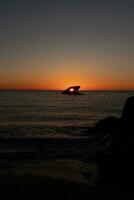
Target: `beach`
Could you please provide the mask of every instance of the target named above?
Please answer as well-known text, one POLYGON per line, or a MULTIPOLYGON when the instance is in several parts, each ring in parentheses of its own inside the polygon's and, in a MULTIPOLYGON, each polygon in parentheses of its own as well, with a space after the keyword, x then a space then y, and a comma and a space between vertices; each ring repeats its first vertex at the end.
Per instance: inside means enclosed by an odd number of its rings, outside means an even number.
POLYGON ((9 151, 1 151, 0 158, 0 185, 1 191, 0 195, 1 199, 38 199, 42 198, 47 199, 75 199, 80 198, 97 200, 102 199, 108 199, 112 200, 117 199, 132 199, 134 196, 133 192, 133 188, 126 187, 120 187, 116 185, 108 186, 99 184, 99 167, 94 161, 93 154, 96 148, 96 141, 101 136, 93 136, 91 141, 87 139, 81 140, 64 140, 64 139, 56 141, 51 139, 49 140, 42 140, 37 139, 31 140, 23 139, 23 143, 21 140, 5 140, 1 141, 1 148, 8 146, 9 151), (13 151, 13 148, 17 149, 18 145, 18 151, 13 151), (61 149, 62 144, 64 147, 64 152, 62 146, 62 152, 61 149), (25 151, 23 150, 25 145, 25 151))
POLYGON ((85 158, 82 155, 78 157, 75 154, 74 157, 69 155, 64 155, 64 151, 62 156, 56 155, 52 155, 52 157, 47 155, 39 156, 34 154, 34 152, 30 154, 26 153, 19 155, 20 152, 12 157, 13 152, 9 152, 7 156, 0 159, 0 177, 1 199, 35 199, 40 198, 51 199, 49 198, 58 199, 72 199, 76 198, 93 199, 117 199, 114 197, 119 197, 119 193, 116 189, 107 188, 97 185, 98 167, 91 158, 85 158), (109 190, 112 195, 113 196, 109 195, 109 190))

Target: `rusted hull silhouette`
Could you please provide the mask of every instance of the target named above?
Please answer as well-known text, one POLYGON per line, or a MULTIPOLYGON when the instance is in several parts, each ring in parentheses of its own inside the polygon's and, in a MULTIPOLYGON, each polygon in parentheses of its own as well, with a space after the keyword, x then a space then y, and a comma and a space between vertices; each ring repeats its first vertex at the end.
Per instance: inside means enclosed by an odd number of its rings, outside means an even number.
POLYGON ((78 91, 80 88, 80 86, 71 86, 69 87, 62 92, 63 94, 76 95, 81 95, 83 94, 78 91))

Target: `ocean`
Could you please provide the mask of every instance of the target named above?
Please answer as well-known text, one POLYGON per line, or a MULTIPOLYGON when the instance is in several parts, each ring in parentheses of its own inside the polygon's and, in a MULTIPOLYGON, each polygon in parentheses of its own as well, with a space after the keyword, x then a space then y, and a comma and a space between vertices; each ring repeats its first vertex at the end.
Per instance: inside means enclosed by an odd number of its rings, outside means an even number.
POLYGON ((64 95, 59 91, 0 91, 0 138, 82 138, 86 137, 86 132, 89 126, 93 126, 97 122, 102 119, 108 116, 113 116, 120 117, 124 103, 128 97, 134 95, 134 92, 126 91, 83 91, 83 95, 64 95))
POLYGON ((80 184, 86 184, 88 194, 92 193, 99 194, 97 189, 89 190, 89 186, 93 188, 95 187, 98 174, 98 166, 95 162, 94 158, 101 145, 102 136, 99 134, 95 134, 87 132, 88 128, 92 126, 100 120, 108 116, 113 116, 120 117, 125 102, 128 97, 134 95, 134 92, 120 91, 113 92, 91 91, 83 91, 83 95, 64 95, 59 91, 1 91, 0 94, 0 179, 2 180, 0 186, 4 192, 4 194, 18 195, 17 200, 22 196, 29 198, 29 194, 34 199, 34 195, 51 195, 55 191, 61 194, 62 190, 64 197, 68 192, 69 187, 72 192, 72 184, 80 187, 75 191, 82 191, 83 186, 80 184))

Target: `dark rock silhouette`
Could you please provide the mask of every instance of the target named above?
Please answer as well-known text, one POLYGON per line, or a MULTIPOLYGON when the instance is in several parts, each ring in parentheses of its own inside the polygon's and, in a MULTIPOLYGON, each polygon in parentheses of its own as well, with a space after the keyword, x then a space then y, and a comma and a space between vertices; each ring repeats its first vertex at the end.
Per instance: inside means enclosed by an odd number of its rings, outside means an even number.
POLYGON ((124 106, 121 118, 117 119, 113 117, 109 117, 100 121, 100 122, 96 124, 95 129, 96 127, 96 132, 99 133, 99 131, 104 134, 104 136, 100 145, 101 148, 97 151, 95 158, 95 160, 98 164, 100 168, 100 177, 99 181, 101 184, 110 185, 127 185, 129 186, 134 185, 133 181, 134 177, 134 123, 134 96, 128 98, 124 106))
POLYGON ((131 132, 134 131, 134 96, 130 97, 129 97, 126 102, 122 113, 121 119, 123 127, 124 128, 132 131, 129 132, 133 133, 131 132))
POLYGON ((97 123, 96 123, 95 127, 97 131, 98 129, 99 133, 106 134, 110 134, 111 133, 112 134, 117 128, 119 124, 119 119, 117 119, 117 118, 113 116, 110 116, 101 120, 97 123))
POLYGON ((69 87, 62 92, 64 94, 77 95, 81 95, 83 94, 78 91, 80 88, 80 86, 72 86, 70 87, 69 87))

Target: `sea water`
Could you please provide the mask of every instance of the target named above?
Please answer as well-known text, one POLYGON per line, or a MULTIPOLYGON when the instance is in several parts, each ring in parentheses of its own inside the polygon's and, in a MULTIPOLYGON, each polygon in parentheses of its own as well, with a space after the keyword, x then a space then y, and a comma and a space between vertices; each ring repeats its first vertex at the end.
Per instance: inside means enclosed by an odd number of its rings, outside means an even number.
POLYGON ((83 95, 64 95, 59 91, 1 91, 0 94, 0 168, 0 176, 4 174, 8 177, 9 175, 14 176, 24 175, 26 177, 30 175, 43 178, 48 177, 55 179, 71 180, 72 182, 94 184, 93 180, 97 177, 97 171, 98 167, 92 159, 100 145, 100 136, 95 136, 91 133, 87 133, 88 127, 92 126, 100 120, 108 116, 113 116, 120 117, 125 102, 128 97, 134 95, 134 92, 121 92, 83 91, 83 95))
POLYGON ((85 137, 88 127, 93 125, 100 120, 108 116, 113 116, 120 117, 125 102, 128 97, 134 95, 134 92, 122 91, 83 91, 83 95, 64 95, 59 91, 0 91, 0 138, 76 138, 80 138, 85 137))

